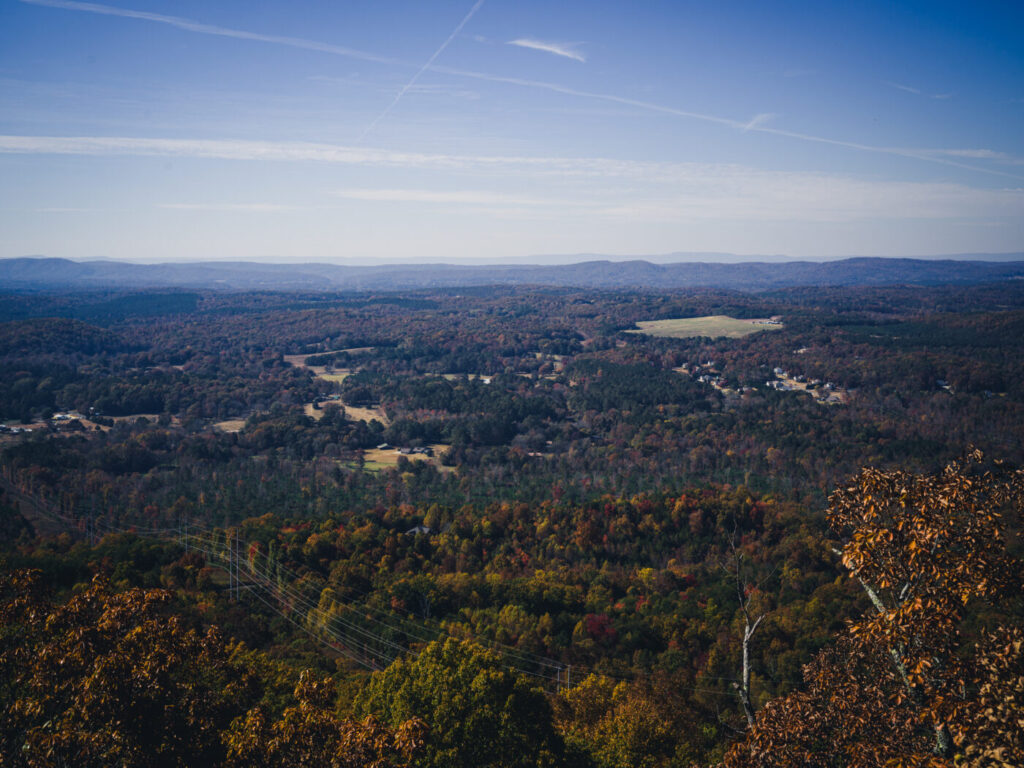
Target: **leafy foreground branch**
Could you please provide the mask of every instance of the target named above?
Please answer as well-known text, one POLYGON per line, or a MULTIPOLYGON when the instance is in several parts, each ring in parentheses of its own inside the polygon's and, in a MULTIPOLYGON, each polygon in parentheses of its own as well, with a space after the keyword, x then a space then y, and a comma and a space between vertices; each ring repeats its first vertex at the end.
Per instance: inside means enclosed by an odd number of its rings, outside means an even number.
POLYGON ((727 753, 725 766, 739 766, 944 766, 1001 767, 1024 766, 1024 631, 1020 624, 1021 562, 1006 552, 1005 529, 1019 532, 1024 473, 984 468, 980 453, 933 476, 865 470, 851 486, 833 493, 827 515, 833 532, 842 539, 841 560, 868 594, 873 608, 834 645, 820 653, 804 670, 806 689, 769 703, 758 715, 753 729, 727 753))
POLYGON ((370 716, 358 722, 336 716, 332 683, 303 674, 295 690, 295 704, 273 719, 259 703, 259 680, 234 658, 233 647, 214 628, 203 634, 187 628, 169 612, 170 592, 136 589, 113 594, 100 579, 62 605, 49 601, 34 572, 15 572, 0 580, 0 766, 128 766, 146 768, 161 766, 321 766, 335 768, 396 768, 407 765, 423 744, 425 725, 414 717, 392 729, 370 716))

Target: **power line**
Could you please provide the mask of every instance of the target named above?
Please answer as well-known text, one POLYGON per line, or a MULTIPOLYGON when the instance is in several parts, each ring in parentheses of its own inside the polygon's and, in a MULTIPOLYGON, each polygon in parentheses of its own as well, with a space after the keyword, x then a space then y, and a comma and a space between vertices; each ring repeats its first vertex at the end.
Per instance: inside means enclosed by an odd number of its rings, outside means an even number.
MULTIPOLYGON (((379 661, 386 666, 402 655, 418 656, 417 651, 358 624, 353 620, 323 608, 302 592, 302 577, 276 560, 271 560, 269 554, 263 556, 266 564, 261 567, 255 558, 247 560, 246 571, 254 581, 248 592, 276 614, 319 642, 323 643, 351 661, 371 670, 379 668, 379 661), (290 606, 288 614, 263 597, 261 588, 290 606), (276 577, 290 577, 291 582, 277 583, 276 577), (370 661, 357 655, 359 647, 370 661), (380 647, 394 650, 394 656, 380 647), (271 563, 278 574, 271 573, 271 563), (298 621, 292 616, 301 616, 303 621, 298 621)), ((138 526, 121 527, 111 524, 92 513, 88 518, 74 518, 61 514, 45 503, 18 489, 10 489, 30 503, 43 516, 80 532, 85 523, 88 536, 94 535, 98 526, 108 534, 128 534, 170 538, 183 543, 184 547, 203 554, 210 561, 226 565, 229 577, 229 592, 236 600, 240 594, 238 533, 190 521, 175 527, 138 526)), ((563 682, 562 673, 574 669, 578 681, 592 675, 622 682, 636 679, 637 673, 627 677, 599 671, 584 665, 570 665, 492 640, 470 636, 470 640, 506 658, 507 669, 562 687, 570 687, 568 675, 563 682), (554 670, 555 676, 537 671, 537 667, 554 670)), ((426 618, 421 623, 368 604, 355 604, 330 596, 332 604, 400 636, 430 643, 441 635, 456 637, 448 627, 426 618), (426 631, 428 636, 410 630, 410 626, 420 631, 426 631), (388 620, 379 619, 369 614, 376 614, 388 620), (435 624, 430 629, 421 624, 435 624), (387 620, 399 622, 397 627, 387 620)), ((731 697, 734 693, 711 688, 674 685, 675 689, 731 697)), ((370 597, 371 593, 348 586, 349 591, 370 597)), ((730 677, 707 677, 703 679, 736 682, 730 677)), ((802 683, 782 679, 773 682, 798 685, 802 683)), ((331 589, 336 595, 336 588, 326 583, 320 590, 331 589)))

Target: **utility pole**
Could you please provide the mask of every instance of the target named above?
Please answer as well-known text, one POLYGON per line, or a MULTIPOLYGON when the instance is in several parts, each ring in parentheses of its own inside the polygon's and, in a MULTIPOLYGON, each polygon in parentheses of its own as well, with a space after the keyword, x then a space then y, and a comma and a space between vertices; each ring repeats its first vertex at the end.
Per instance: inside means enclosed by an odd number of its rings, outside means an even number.
POLYGON ((240 535, 236 529, 235 536, 235 556, 234 560, 235 564, 235 599, 238 600, 240 595, 240 573, 241 569, 240 564, 240 535))
POLYGON ((563 687, 567 689, 571 688, 571 673, 572 665, 565 665, 557 668, 556 670, 557 684, 559 688, 563 687), (565 673, 564 682, 563 679, 563 671, 565 673))
POLYGON ((227 568, 229 579, 229 598, 233 599, 234 593, 233 549, 233 532, 225 531, 225 544, 227 560, 227 568))

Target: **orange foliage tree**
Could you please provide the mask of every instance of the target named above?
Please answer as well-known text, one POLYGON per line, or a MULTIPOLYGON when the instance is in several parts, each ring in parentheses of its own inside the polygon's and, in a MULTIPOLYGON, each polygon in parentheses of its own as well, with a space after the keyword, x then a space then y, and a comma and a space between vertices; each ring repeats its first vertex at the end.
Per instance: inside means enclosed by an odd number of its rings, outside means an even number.
POLYGON ((0 577, 0 766, 42 767, 59 766, 149 768, 180 766, 322 766, 326 768, 397 768, 407 765, 422 744, 426 726, 414 719, 390 729, 371 717, 359 722, 341 719, 334 711, 334 683, 303 673, 295 690, 296 703, 274 720, 256 701, 261 685, 249 666, 233 659, 237 647, 226 642, 214 627, 202 633, 187 628, 168 611, 172 594, 160 589, 113 592, 100 577, 63 604, 50 601, 37 572, 17 571, 0 577))
POLYGON ((979 452, 935 475, 865 469, 850 486, 831 495, 828 516, 832 531, 842 539, 841 560, 868 595, 872 607, 867 615, 850 625, 847 633, 805 668, 806 689, 767 704, 746 738, 732 748, 725 761, 726 766, 947 766, 967 762, 974 767, 1024 765, 1021 737, 1022 672, 1020 615, 1021 567, 1005 545, 1003 515, 1008 509, 1019 518, 1024 488, 1024 472, 985 468, 979 452), (965 632, 966 621, 995 628, 973 636, 965 632))
POLYGON ((218 763, 222 756, 221 731, 254 700, 254 679, 230 663, 229 648, 215 629, 202 633, 186 628, 165 610, 172 596, 166 591, 137 589, 113 594, 100 578, 62 605, 49 603, 35 573, 22 571, 5 576, 0 586, 0 754, 8 756, 3 765, 38 766, 159 766, 218 763))

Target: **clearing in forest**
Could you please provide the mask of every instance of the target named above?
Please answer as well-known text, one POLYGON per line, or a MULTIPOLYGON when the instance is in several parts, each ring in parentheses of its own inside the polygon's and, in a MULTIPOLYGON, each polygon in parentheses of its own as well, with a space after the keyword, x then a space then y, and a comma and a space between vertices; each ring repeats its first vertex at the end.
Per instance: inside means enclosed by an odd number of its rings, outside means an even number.
POLYGON ((213 426, 223 432, 232 433, 236 433, 242 430, 246 423, 246 419, 231 419, 214 423, 213 426))
POLYGON ((371 346, 366 346, 327 351, 287 355, 283 355, 284 362, 295 367, 309 367, 311 368, 323 366, 307 366, 305 362, 307 358, 328 355, 344 353, 353 354, 362 354, 372 351, 376 348, 371 346))
POLYGON ((361 347, 342 350, 336 350, 331 353, 320 353, 287 355, 283 355, 284 362, 297 368, 307 368, 316 376, 324 380, 340 383, 352 373, 351 369, 345 368, 334 368, 328 372, 326 366, 306 365, 305 360, 310 357, 322 354, 329 354, 341 352, 356 353, 361 353, 374 350, 374 347, 361 347))
POLYGON ((420 453, 409 453, 403 454, 393 447, 363 450, 364 468, 370 470, 390 469, 398 464, 400 457, 404 455, 409 461, 424 461, 436 465, 440 471, 452 471, 451 467, 446 467, 440 464, 439 457, 450 446, 443 444, 430 444, 434 455, 430 456, 420 453))
POLYGON ((391 422, 381 407, 368 408, 348 405, 335 401, 322 401, 320 409, 315 409, 312 403, 305 404, 304 411, 307 415, 319 420, 325 414, 323 409, 334 405, 344 407, 346 418, 351 421, 368 421, 377 420, 386 426, 391 422))
POLYGON ((637 322, 638 329, 627 329, 627 333, 643 334, 659 337, 682 338, 708 337, 713 338, 723 337, 738 338, 761 331, 778 330, 784 327, 778 318, 738 319, 727 316, 703 316, 705 317, 681 318, 637 322))
POLYGON ((335 369, 329 373, 319 366, 310 368, 316 376, 324 380, 340 383, 348 376, 351 375, 351 371, 344 369, 335 369))

